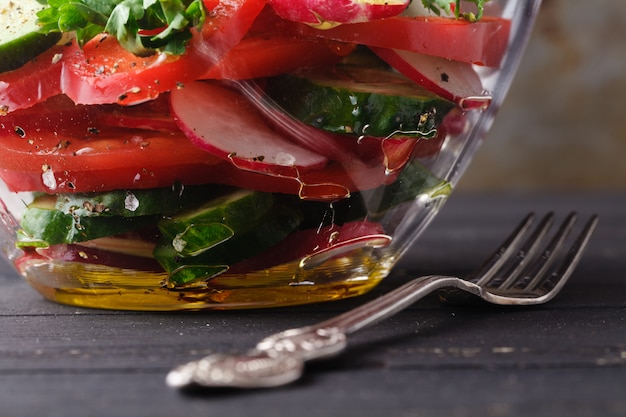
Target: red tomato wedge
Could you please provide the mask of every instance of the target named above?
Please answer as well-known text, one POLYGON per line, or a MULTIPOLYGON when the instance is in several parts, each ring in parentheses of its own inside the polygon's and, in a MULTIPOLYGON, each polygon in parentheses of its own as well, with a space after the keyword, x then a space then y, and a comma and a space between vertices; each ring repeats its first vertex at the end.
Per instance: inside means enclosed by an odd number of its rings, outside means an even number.
POLYGON ((389 18, 360 23, 344 24, 325 30, 318 30, 306 24, 285 21, 268 24, 269 19, 264 18, 263 22, 266 28, 307 37, 319 37, 344 42, 362 44, 376 47, 406 50, 453 60, 492 67, 498 67, 506 51, 509 39, 510 27, 510 20, 492 17, 484 17, 479 21, 471 23, 461 19, 418 16, 414 17, 397 16, 389 18))
POLYGON ((141 103, 156 98, 160 93, 175 89, 186 82, 196 79, 214 65, 234 46, 241 40, 265 5, 265 0, 221 0, 210 12, 200 33, 195 33, 185 53, 179 56, 160 54, 144 57, 138 57, 121 47, 113 36, 99 35, 80 48, 75 44, 71 51, 64 58, 65 69, 62 83, 63 91, 78 104, 94 104, 115 103, 128 105, 141 103))
POLYGON ((217 65, 210 68, 200 79, 222 79, 239 80, 275 76, 293 71, 300 68, 328 65, 334 64, 354 49, 356 45, 348 45, 318 38, 303 38, 287 35, 275 34, 271 35, 261 34, 255 34, 244 37, 217 65))
POLYGON ((45 52, 18 69, 8 72, 0 73, 0 114, 6 113, 30 107, 51 97, 61 92, 61 76, 63 69, 63 64, 61 60, 68 48, 64 46, 54 46, 45 52))

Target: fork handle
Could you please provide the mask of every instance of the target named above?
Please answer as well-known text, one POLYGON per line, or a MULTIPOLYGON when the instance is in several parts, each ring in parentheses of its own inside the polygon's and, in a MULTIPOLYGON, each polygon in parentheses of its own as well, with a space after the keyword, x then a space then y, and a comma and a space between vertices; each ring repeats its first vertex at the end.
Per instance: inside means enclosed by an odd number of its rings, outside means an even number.
POLYGON ((408 307, 416 301, 438 289, 445 287, 456 287, 478 295, 482 289, 472 284, 456 277, 436 275, 430 275, 416 278, 388 293, 361 306, 330 319, 313 325, 283 331, 265 338, 256 345, 256 351, 265 351, 273 355, 287 352, 292 355, 296 355, 304 361, 334 356, 344 350, 347 345, 347 335, 387 318, 408 307))
POLYGON ((349 334, 390 317, 403 310, 425 296, 444 287, 456 287, 478 295, 479 288, 466 281, 456 277, 439 275, 429 275, 416 278, 386 294, 379 297, 361 306, 313 326, 317 328, 338 328, 345 334, 349 334))

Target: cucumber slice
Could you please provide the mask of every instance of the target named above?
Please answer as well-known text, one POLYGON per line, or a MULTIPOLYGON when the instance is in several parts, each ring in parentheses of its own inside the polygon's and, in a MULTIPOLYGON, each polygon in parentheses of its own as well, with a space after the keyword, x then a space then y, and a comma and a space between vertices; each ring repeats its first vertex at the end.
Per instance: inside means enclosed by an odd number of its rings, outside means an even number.
POLYGON ((272 208, 273 202, 273 194, 240 189, 215 198, 200 207, 160 221, 158 225, 159 229, 168 240, 179 256, 195 256, 231 238, 235 235, 249 230, 257 224, 258 220, 272 208))
POLYGON ((169 274, 168 286, 172 288, 181 287, 187 287, 191 284, 206 281, 211 278, 226 272, 232 265, 258 254, 281 241, 296 229, 303 219, 297 211, 277 204, 267 213, 256 221, 252 228, 244 232, 234 234, 231 238, 193 256, 182 257, 169 239, 165 239, 158 245, 153 254, 157 260, 169 274))
POLYGON ((366 68, 349 65, 338 65, 328 71, 307 72, 295 75, 286 75, 272 79, 268 86, 267 92, 283 109, 297 119, 307 124, 330 132, 381 137, 397 136, 418 137, 432 137, 446 113, 454 107, 453 103, 438 96, 399 74, 380 68, 366 68))
POLYGON ((37 207, 29 207, 25 212, 20 223, 20 228, 17 233, 17 239, 16 246, 21 248, 30 247, 46 247, 57 244, 69 244, 83 242, 101 237, 110 236, 138 229, 156 223, 158 216, 145 216, 128 218, 119 216, 105 217, 80 217, 57 210, 37 207))
POLYGON ((0 0, 0 41, 0 72, 10 71, 18 68, 58 42, 61 37, 60 33, 43 34, 38 32, 39 28, 36 13, 46 7, 35 0, 0 0))
POLYGON ((208 195, 215 195, 231 188, 209 186, 186 187, 178 187, 138 190, 119 190, 95 194, 62 194, 56 195, 40 194, 30 203, 21 219, 17 246, 22 247, 32 246, 41 247, 62 243, 76 243, 126 232, 157 223, 162 216, 169 215, 198 206, 205 202, 208 195))
MULTIPOLYGON (((123 190, 117 190, 95 194, 91 193, 59 194, 54 203, 54 209, 77 216, 112 216, 135 217, 158 214, 169 215, 201 205, 207 200, 207 196, 221 194, 230 190, 231 188, 216 186, 194 186, 190 187, 175 186, 167 188, 123 190)), ((40 206, 51 203, 45 201, 48 197, 40 197, 30 205, 40 206)))

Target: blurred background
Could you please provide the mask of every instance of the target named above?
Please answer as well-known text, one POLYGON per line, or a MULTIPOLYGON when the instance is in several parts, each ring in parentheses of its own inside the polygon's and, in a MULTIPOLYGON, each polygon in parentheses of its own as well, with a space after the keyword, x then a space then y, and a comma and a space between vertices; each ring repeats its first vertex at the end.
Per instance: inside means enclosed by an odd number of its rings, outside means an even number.
POLYGON ((477 191, 580 190, 597 189, 626 191, 626 0, 544 0, 532 36, 516 78, 489 134, 458 186, 459 191, 477 191))

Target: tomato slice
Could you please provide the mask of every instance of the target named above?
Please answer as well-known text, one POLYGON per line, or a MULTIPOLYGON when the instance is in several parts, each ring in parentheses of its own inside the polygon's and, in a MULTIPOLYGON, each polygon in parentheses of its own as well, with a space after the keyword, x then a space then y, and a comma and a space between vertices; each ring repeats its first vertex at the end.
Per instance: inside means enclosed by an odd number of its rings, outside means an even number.
POLYGON ((285 21, 272 23, 265 15, 263 22, 266 29, 272 29, 284 33, 296 34, 300 36, 319 37, 349 43, 354 43, 385 48, 406 50, 484 66, 498 67, 506 51, 510 30, 510 20, 494 17, 483 17, 480 21, 471 23, 465 20, 432 16, 398 16, 367 22, 340 25, 326 30, 319 30, 305 24, 285 21))
POLYGON ((354 49, 356 45, 348 45, 318 38, 305 38, 279 34, 252 34, 244 38, 216 65, 210 68, 200 79, 227 79, 234 80, 249 79, 275 76, 293 71, 300 68, 334 64, 354 49))
POLYGON ((170 132, 179 130, 175 121, 170 113, 169 94, 163 94, 156 99, 137 106, 121 106, 113 104, 103 105, 98 106, 98 113, 97 118, 99 123, 110 126, 124 127, 134 129, 143 129, 170 132))
POLYGON ((64 58, 64 78, 62 82, 64 92, 78 104, 94 104, 115 103, 128 105, 141 103, 156 98, 160 93, 175 89, 187 81, 196 79, 214 65, 235 45, 241 40, 265 5, 265 0, 221 0, 210 12, 201 32, 194 34, 185 53, 179 56, 160 54, 144 57, 138 57, 121 47, 115 38, 103 34, 91 40, 81 48, 74 43, 70 51, 64 58))
MULTIPOLYGON (((340 199, 359 189, 370 189, 394 181, 398 173, 388 173, 383 165, 372 165, 332 162, 321 168, 292 175, 254 170, 254 166, 238 166, 197 147, 179 130, 166 128, 160 123, 160 130, 132 128, 111 124, 110 111, 126 120, 142 120, 141 106, 159 104, 152 102, 136 107, 105 108, 101 106, 76 105, 65 96, 56 96, 31 108, 14 112, 2 117, 0 125, 0 143, 3 153, 0 163, 0 177, 11 191, 69 192, 95 192, 119 189, 167 187, 177 182, 190 185, 215 183, 263 191, 300 195, 303 199, 329 201, 340 199), (132 116, 126 117, 125 110, 132 116)), ((161 120, 167 115, 154 115, 154 120, 161 120)), ((255 125, 247 127, 254 131, 255 125)))
POLYGON ((75 105, 64 96, 58 96, 25 110, 11 113, 0 120, 0 147, 3 153, 0 159, 0 176, 11 191, 76 192, 104 191, 121 188, 145 188, 170 186, 175 182, 198 183, 200 176, 210 173, 213 166, 221 161, 205 152, 200 151, 179 131, 162 132, 150 130, 111 126, 99 120, 102 109, 89 106, 75 105))
POLYGON ((30 107, 60 93, 61 89, 60 81, 63 68, 61 58, 67 50, 66 46, 56 45, 18 69, 8 72, 0 73, 0 115, 13 111, 30 107))
POLYGON ((162 92, 171 90, 188 80, 195 79, 204 73, 240 41, 267 2, 263 0, 222 0, 215 4, 211 2, 210 13, 206 24, 200 33, 195 33, 187 52, 181 56, 156 55, 148 57, 138 57, 122 48, 113 37, 105 35, 98 36, 81 48, 75 42, 65 45, 58 45, 45 52, 35 59, 16 70, 0 74, 0 114, 30 107, 60 93, 64 92, 78 104, 104 104, 108 103, 135 104, 154 99, 162 92))
POLYGON ((353 168, 336 163, 332 163, 320 170, 304 173, 297 177, 276 175, 243 169, 200 150, 182 135, 160 135, 149 137, 129 137, 126 130, 117 130, 118 135, 100 138, 96 141, 87 139, 71 142, 77 144, 76 148, 64 145, 57 137, 45 137, 35 142, 49 150, 42 154, 32 152, 37 147, 4 135, 0 136, 0 144, 5 150, 0 168, 0 177, 10 191, 55 192, 97 192, 118 189, 130 189, 168 187, 178 182, 189 185, 200 184, 221 184, 262 191, 299 195, 303 200, 320 201, 337 201, 360 189, 370 189, 393 182, 397 177, 397 173, 387 174, 383 166, 360 166, 353 168), (78 148, 78 153, 70 150, 78 148), (6 146, 11 143, 17 146, 6 146))

